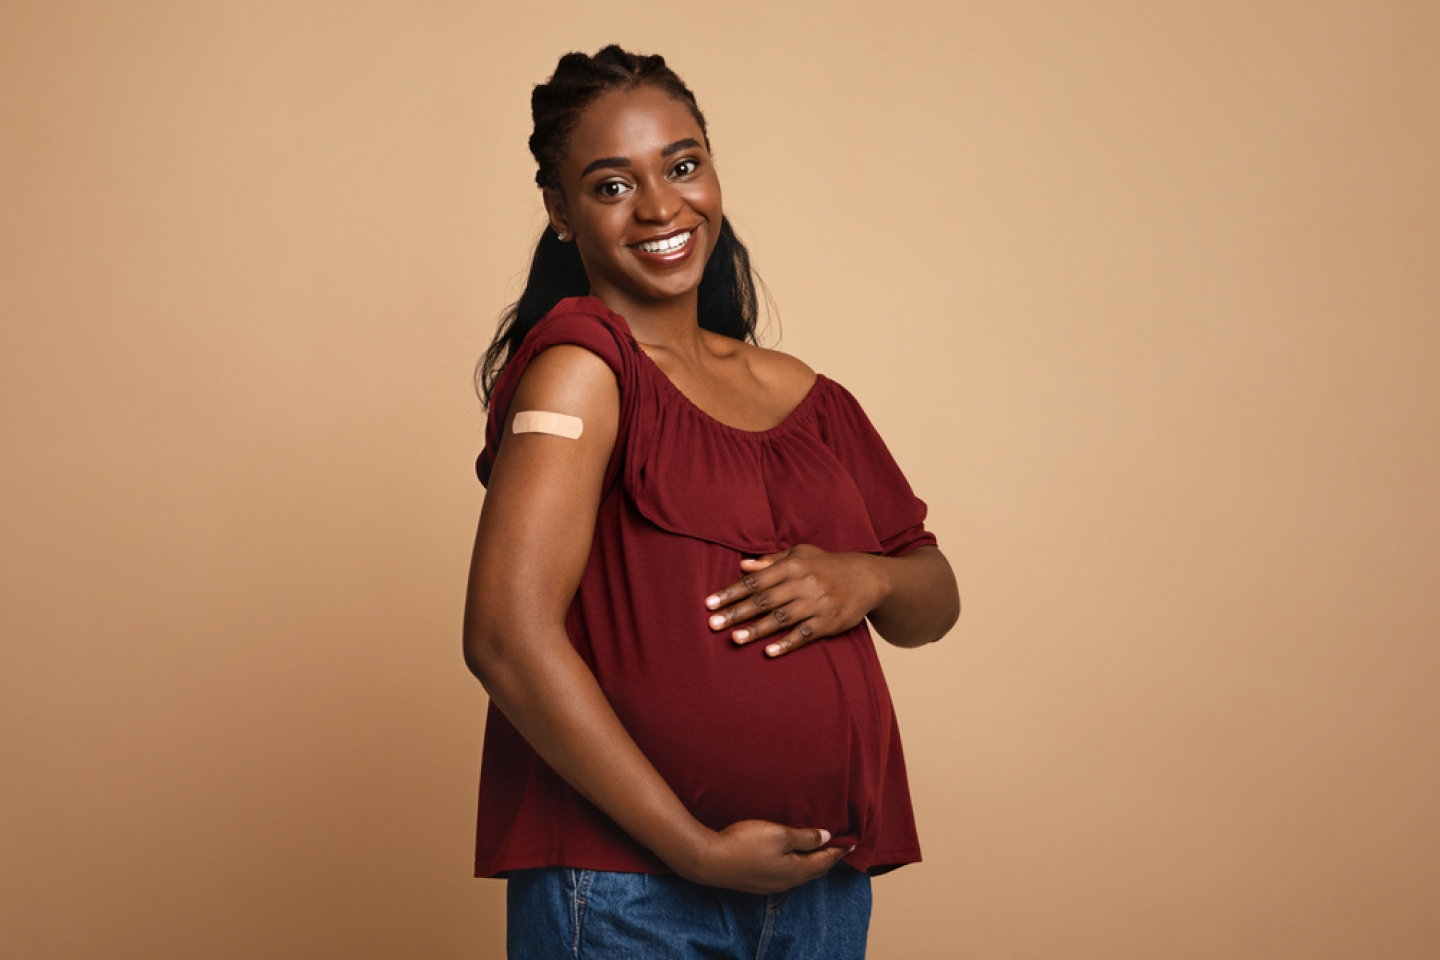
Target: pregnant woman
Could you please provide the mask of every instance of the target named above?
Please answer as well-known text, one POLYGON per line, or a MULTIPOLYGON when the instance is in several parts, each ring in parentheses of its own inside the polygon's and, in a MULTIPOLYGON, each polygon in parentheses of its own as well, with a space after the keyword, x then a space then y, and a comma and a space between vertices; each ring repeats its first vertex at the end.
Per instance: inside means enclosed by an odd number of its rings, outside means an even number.
POLYGON ((920 859, 893 707, 866 621, 898 647, 940 639, 960 613, 954 575, 923 524, 925 510, 853 396, 797 359, 754 345, 756 298, 747 254, 725 218, 704 119, 691 92, 659 56, 637 56, 612 45, 593 57, 569 53, 533 95, 532 151, 548 217, 522 298, 508 311, 479 373, 490 416, 478 470, 487 490, 473 557, 465 623, 465 659, 491 696, 481 776, 477 875, 507 877, 511 958, 844 958, 863 957, 870 910, 869 876, 920 859))

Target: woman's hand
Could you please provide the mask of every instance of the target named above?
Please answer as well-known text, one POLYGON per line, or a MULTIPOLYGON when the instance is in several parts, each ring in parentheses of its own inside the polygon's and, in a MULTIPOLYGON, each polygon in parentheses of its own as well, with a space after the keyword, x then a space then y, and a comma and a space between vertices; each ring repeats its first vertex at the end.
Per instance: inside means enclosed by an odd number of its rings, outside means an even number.
POLYGON ((709 621, 712 631, 730 630, 733 641, 742 644, 783 634, 765 647, 771 658, 788 653, 815 639, 843 633, 868 616, 873 627, 890 643, 904 647, 919 646, 941 638, 955 623, 961 608, 953 572, 936 546, 923 546, 896 558, 859 553, 831 553, 810 545, 801 545, 782 552, 740 561, 744 577, 707 598, 704 605, 713 612, 709 621))
POLYGON ((680 876, 697 883, 745 892, 766 894, 783 892, 824 875, 854 847, 827 847, 832 835, 826 830, 797 829, 766 821, 748 820, 735 823, 719 832, 710 832, 703 846, 692 856, 669 864, 680 876))
POLYGON ((704 605, 713 612, 708 623, 714 632, 731 629, 731 639, 740 644, 776 637, 765 649, 770 657, 783 655, 819 638, 837 635, 855 626, 888 595, 890 588, 884 567, 885 558, 859 553, 831 553, 811 545, 800 545, 781 552, 740 561, 744 577, 707 598, 704 605))

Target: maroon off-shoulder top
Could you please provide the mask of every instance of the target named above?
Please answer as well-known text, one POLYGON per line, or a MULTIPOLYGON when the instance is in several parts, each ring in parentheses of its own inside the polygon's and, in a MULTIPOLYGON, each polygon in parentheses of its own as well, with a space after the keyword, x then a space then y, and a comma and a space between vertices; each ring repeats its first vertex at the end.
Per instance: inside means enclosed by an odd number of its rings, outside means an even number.
MULTIPOLYGON (((605 360, 618 380, 621 411, 588 561, 566 620, 567 633, 636 743, 698 820, 715 829, 752 817, 832 832, 835 844, 856 845, 845 862, 872 874, 920 859, 897 721, 867 624, 771 660, 759 644, 739 646, 708 628, 704 597, 740 577, 739 560, 809 542, 828 551, 860 551, 895 556, 936 541, 922 526, 926 511, 853 396, 822 375, 799 405, 776 428, 752 433, 720 423, 691 403, 640 349, 624 320, 591 297, 562 300, 528 335, 496 383, 478 474, 487 483, 513 393, 530 361, 554 344, 577 344, 605 360)), ((488 714, 481 774, 476 876, 502 876, 509 870, 556 865, 627 872, 665 872, 667 867, 555 774, 492 703, 488 714)))

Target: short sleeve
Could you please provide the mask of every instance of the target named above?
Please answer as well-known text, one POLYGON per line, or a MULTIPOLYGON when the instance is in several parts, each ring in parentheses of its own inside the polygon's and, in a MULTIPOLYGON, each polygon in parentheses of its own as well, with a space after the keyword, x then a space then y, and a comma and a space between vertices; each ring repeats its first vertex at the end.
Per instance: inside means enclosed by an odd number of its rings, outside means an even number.
POLYGON ((477 461, 476 470, 482 484, 488 484, 501 441, 509 408, 524 372, 535 358, 554 345, 578 345, 601 358, 614 373, 620 386, 621 401, 620 431, 605 479, 608 488, 618 470, 618 453, 625 445, 625 432, 631 419, 628 408, 634 401, 635 351, 627 348, 628 331, 617 326, 618 319, 590 298, 572 298, 562 301, 528 333, 497 379, 491 399, 486 429, 486 444, 477 461))
POLYGON ((898 556, 923 546, 936 545, 937 539, 924 526, 928 507, 914 492, 883 440, 857 401, 844 387, 827 379, 822 414, 821 432, 826 443, 851 476, 864 499, 872 526, 886 556, 898 556))

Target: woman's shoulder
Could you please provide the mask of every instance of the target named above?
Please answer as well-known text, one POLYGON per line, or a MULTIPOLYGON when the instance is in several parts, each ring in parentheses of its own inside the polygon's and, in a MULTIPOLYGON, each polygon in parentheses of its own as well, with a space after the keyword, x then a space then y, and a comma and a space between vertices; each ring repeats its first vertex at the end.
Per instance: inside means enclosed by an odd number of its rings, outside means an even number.
POLYGON ((603 365, 623 387, 632 378, 635 365, 633 341, 626 329, 616 323, 617 318, 592 297, 578 297, 561 300, 527 332, 498 375, 490 402, 492 416, 498 414, 502 422, 521 381, 534 385, 554 381, 562 383, 572 379, 579 383, 603 365), (530 369, 538 364, 543 372, 532 376, 530 369))
POLYGON ((539 354, 557 345, 572 345, 584 348, 598 355, 618 372, 633 351, 633 339, 623 321, 593 297, 573 297, 560 300, 526 334, 511 361, 520 361, 520 367, 539 354))
POLYGON ((777 350, 739 341, 729 340, 736 357, 744 362, 746 370, 763 391, 775 397, 789 407, 795 406, 808 395, 817 383, 818 375, 807 363, 791 355, 777 350))

